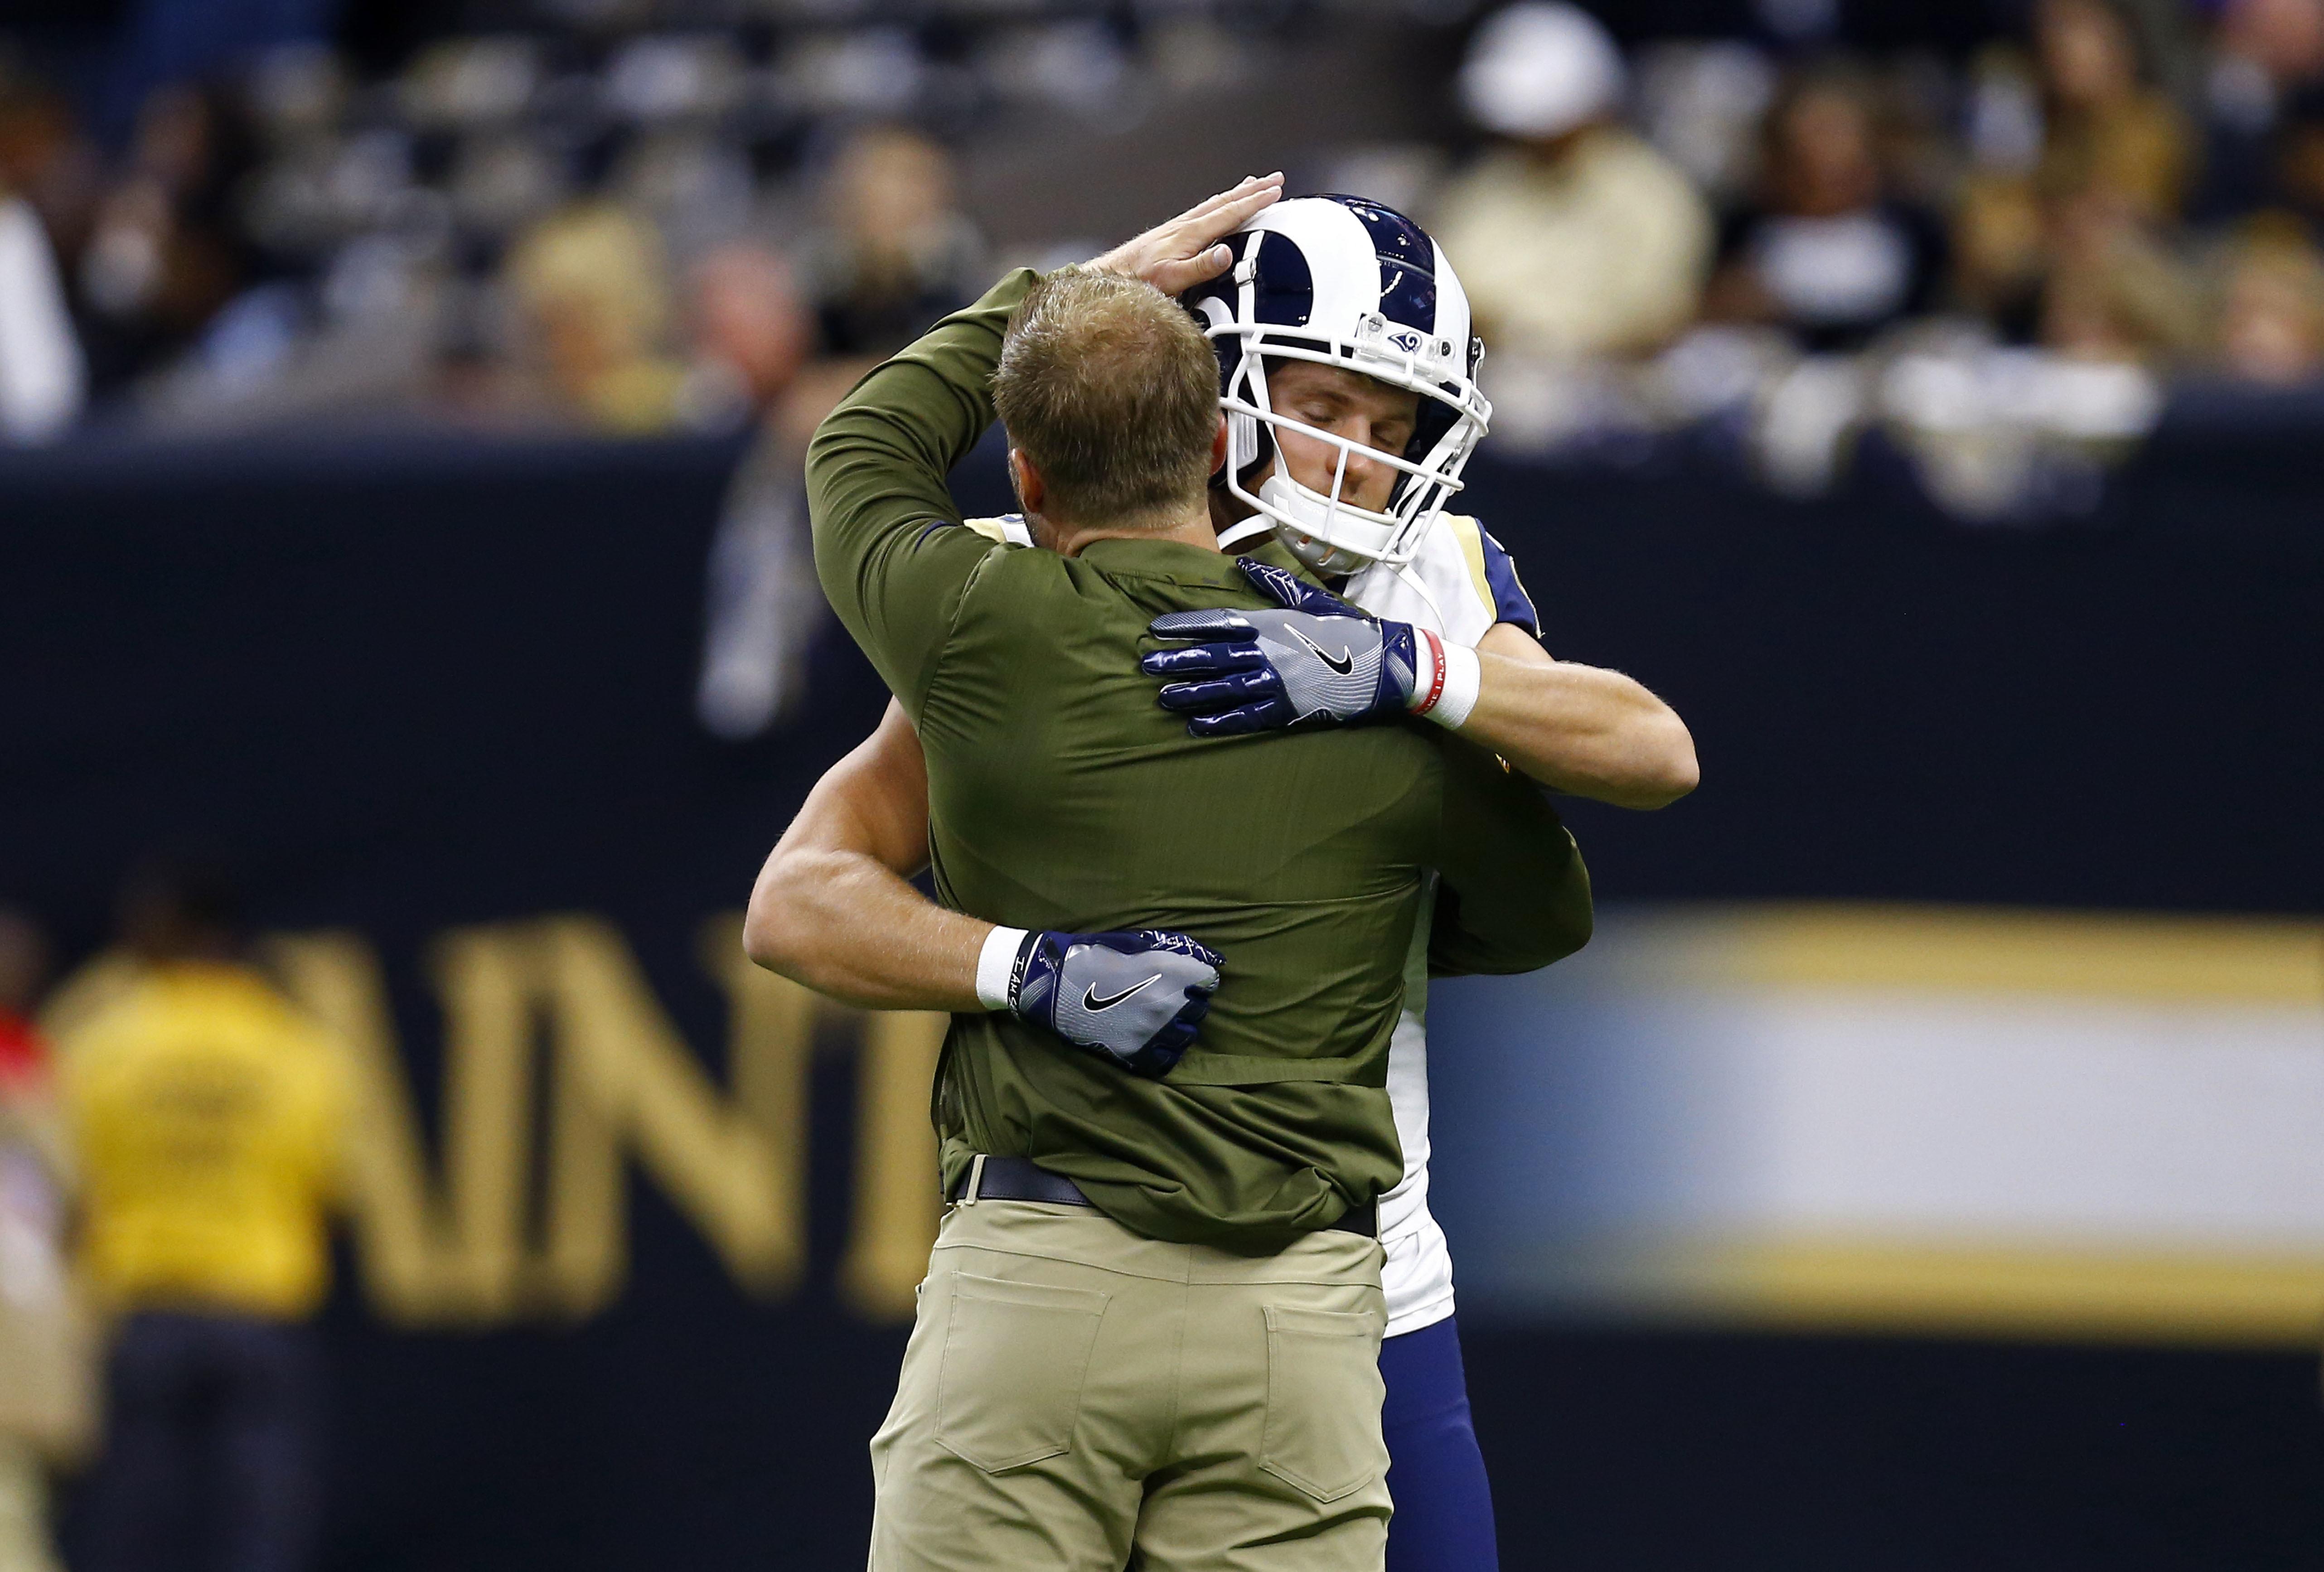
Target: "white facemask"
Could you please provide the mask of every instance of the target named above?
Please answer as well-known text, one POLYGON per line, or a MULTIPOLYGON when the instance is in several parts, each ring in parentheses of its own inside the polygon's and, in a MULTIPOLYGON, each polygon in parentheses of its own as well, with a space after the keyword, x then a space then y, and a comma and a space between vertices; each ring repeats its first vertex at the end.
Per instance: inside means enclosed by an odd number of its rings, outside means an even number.
POLYGON ((1275 472, 1261 483, 1257 498, 1277 521, 1278 537, 1294 555, 1319 575, 1333 576, 1358 572, 1385 553, 1405 525, 1401 519, 1320 494, 1283 473, 1279 459, 1275 472))

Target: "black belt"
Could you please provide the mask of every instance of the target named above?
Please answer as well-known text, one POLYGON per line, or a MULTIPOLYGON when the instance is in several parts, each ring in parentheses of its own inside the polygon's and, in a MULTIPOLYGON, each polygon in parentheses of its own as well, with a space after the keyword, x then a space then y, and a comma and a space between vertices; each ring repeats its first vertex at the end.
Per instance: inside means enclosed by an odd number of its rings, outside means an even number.
MULTIPOLYGON (((1072 1180, 1042 1169, 1028 1159, 1018 1156, 984 1155, 973 1160, 960 1182, 953 1187, 945 1199, 957 1204, 974 1200, 1008 1200, 1085 1207, 1094 1206, 1072 1180)), ((1328 1231, 1344 1231, 1368 1237, 1377 1237, 1377 1204, 1369 1202, 1349 1209, 1324 1228, 1328 1231)))

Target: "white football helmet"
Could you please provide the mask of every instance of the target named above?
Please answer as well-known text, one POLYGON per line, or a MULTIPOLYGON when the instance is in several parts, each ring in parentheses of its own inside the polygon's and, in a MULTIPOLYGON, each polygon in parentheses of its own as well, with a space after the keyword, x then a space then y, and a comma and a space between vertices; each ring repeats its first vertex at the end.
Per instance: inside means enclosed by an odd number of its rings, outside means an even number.
POLYGON ((1218 350, 1231 447, 1222 483, 1259 517, 1221 537, 1229 547, 1272 527, 1288 548, 1320 574, 1352 573, 1377 562, 1400 568, 1413 557, 1428 526, 1461 485, 1461 471, 1489 425, 1490 407, 1475 384, 1482 346, 1472 332, 1466 294, 1434 239, 1406 216, 1360 198, 1329 195, 1280 201, 1231 239, 1237 259, 1231 271, 1185 297, 1218 350), (1271 409, 1266 363, 1299 359, 1355 372, 1421 395, 1415 434, 1403 455, 1384 454, 1271 409), (1254 492, 1247 483, 1252 472, 1277 454, 1273 429, 1287 426, 1341 451, 1331 490, 1323 494, 1293 481, 1280 463, 1254 492), (1402 472, 1385 510, 1361 509, 1341 496, 1351 450, 1402 472))

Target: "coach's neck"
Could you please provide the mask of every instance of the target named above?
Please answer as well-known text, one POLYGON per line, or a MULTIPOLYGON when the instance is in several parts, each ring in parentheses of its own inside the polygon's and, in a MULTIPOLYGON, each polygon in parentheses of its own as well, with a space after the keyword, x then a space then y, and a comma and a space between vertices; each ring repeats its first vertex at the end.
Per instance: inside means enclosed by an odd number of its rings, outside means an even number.
MULTIPOLYGON (((1020 448, 1009 452, 1012 477, 1030 535, 1037 545, 1070 558, 1095 541, 1114 538, 1172 541, 1214 552, 1220 549, 1206 492, 1191 499, 1184 508, 1176 511, 1144 514, 1131 519, 1091 521, 1056 516, 1045 508, 1050 494, 1043 476, 1020 448)), ((1222 421, 1215 443, 1214 464, 1225 460, 1225 432, 1222 421)))
POLYGON ((1058 525, 1038 513, 1028 511, 1028 526, 1036 543, 1069 558, 1079 555, 1088 545, 1100 540, 1115 538, 1172 541, 1216 553, 1220 548, 1206 510, 1190 514, 1185 522, 1167 527, 1141 527, 1058 525))

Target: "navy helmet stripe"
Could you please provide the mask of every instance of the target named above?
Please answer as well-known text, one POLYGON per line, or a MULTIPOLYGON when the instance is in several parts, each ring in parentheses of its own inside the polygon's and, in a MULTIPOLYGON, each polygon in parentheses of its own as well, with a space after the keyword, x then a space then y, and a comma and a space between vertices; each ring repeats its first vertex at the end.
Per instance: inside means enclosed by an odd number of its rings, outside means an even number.
POLYGON ((1433 336, 1436 328, 1437 292, 1434 271, 1435 258, 1434 244, 1425 232, 1408 217, 1381 205, 1357 198, 1333 194, 1325 198, 1341 204, 1365 225, 1380 265, 1380 312, 1388 319, 1433 336))
POLYGON ((1258 322, 1296 327, 1307 326, 1313 314, 1314 289, 1312 271, 1303 250, 1282 236, 1262 232, 1252 239, 1259 247, 1259 263, 1255 282, 1253 315, 1258 322))
MULTIPOLYGON (((1259 324, 1287 327, 1305 327, 1314 315, 1314 283, 1308 262, 1299 246, 1275 232, 1250 231, 1232 237, 1229 242, 1239 262, 1254 244, 1259 248, 1258 271, 1253 280, 1252 320, 1259 324)), ((1202 302, 1212 298, 1223 302, 1228 320, 1238 317, 1239 287, 1232 270, 1188 292, 1183 299, 1200 317, 1202 302)), ((1231 358, 1223 341, 1221 347, 1222 361, 1231 358)))

